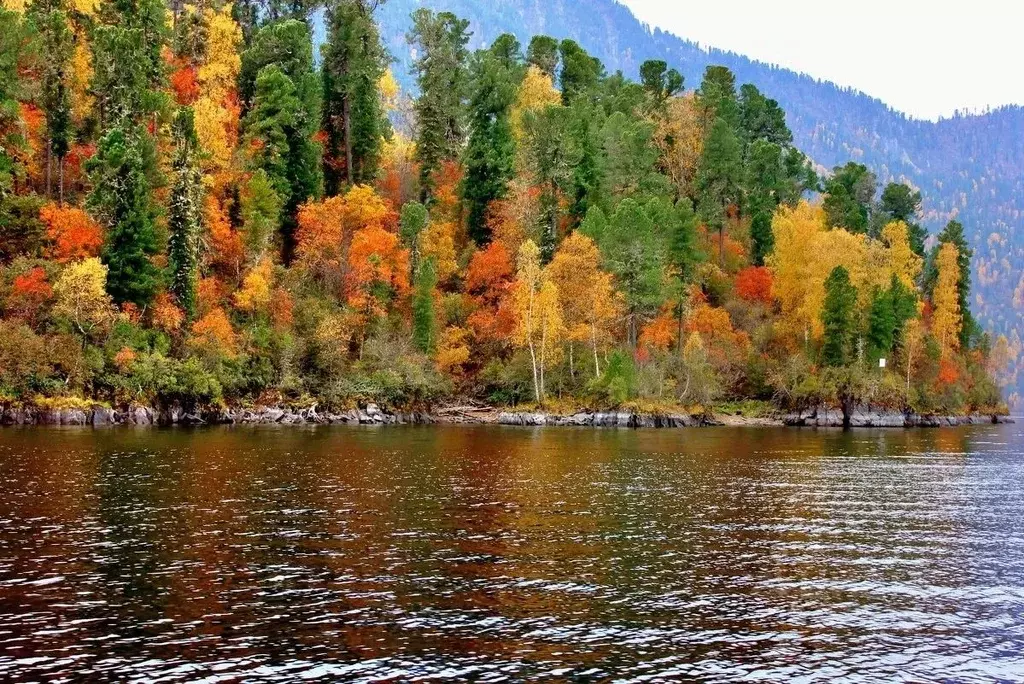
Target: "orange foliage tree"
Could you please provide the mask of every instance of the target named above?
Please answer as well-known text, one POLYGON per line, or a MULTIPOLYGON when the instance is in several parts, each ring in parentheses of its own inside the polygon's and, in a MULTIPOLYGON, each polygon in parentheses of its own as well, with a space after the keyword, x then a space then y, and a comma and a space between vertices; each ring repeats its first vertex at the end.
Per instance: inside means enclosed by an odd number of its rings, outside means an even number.
POLYGON ((16 276, 13 280, 6 308, 9 314, 33 324, 43 311, 46 303, 52 298, 53 292, 44 269, 38 266, 16 276))
POLYGON ((773 281, 771 271, 765 267, 750 266, 743 269, 736 275, 735 284, 736 294, 745 301, 766 304, 770 304, 772 297, 772 287, 773 281))
POLYGON ((49 252, 50 257, 60 262, 97 256, 103 243, 102 227, 83 210, 75 207, 47 204, 40 209, 40 217, 46 226, 48 238, 51 244, 49 252))
POLYGON ((409 290, 409 251, 401 246, 398 235, 376 224, 371 225, 360 230, 353 236, 348 255, 348 271, 346 279, 347 304, 361 313, 364 323, 385 314, 390 306, 405 297, 409 290))
POLYGON ((477 342, 507 341, 514 330, 516 320, 509 296, 515 281, 515 271, 510 254, 503 243, 495 241, 482 250, 476 251, 471 258, 465 274, 465 287, 474 308, 467 320, 477 342))

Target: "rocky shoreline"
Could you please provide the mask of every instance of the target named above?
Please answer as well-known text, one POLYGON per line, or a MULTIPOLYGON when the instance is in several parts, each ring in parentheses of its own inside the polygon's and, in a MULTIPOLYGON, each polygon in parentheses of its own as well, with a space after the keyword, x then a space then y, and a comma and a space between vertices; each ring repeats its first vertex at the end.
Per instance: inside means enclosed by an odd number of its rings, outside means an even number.
POLYGON ((372 403, 364 407, 338 413, 319 411, 316 405, 301 409, 273 407, 225 409, 210 411, 187 412, 177 407, 161 409, 145 406, 131 406, 117 409, 97 405, 87 408, 0 407, 0 425, 137 426, 262 425, 399 425, 422 424, 493 424, 511 426, 561 426, 623 428, 673 428, 727 426, 774 426, 843 428, 882 427, 892 428, 937 427, 1005 423, 1015 422, 1010 416, 981 414, 961 416, 936 416, 888 411, 864 407, 853 409, 847 422, 842 411, 823 408, 771 417, 669 413, 639 413, 627 411, 582 411, 570 414, 501 410, 484 406, 459 406, 441 407, 429 412, 389 412, 372 403))

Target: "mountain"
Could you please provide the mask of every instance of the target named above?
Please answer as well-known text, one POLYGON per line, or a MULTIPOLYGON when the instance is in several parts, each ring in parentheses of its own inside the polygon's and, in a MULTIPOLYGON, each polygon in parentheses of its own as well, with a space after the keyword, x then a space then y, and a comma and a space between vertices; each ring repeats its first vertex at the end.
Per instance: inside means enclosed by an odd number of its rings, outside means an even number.
POLYGON ((733 53, 704 47, 639 22, 628 8, 611 0, 508 0, 484 2, 471 0, 390 0, 377 10, 382 32, 396 62, 393 68, 404 88, 413 86, 409 72, 412 56, 404 36, 410 25, 409 15, 420 6, 451 11, 471 22, 473 48, 483 47, 503 32, 515 34, 524 45, 536 34, 573 39, 603 61, 609 72, 619 70, 634 79, 644 59, 663 59, 684 74, 688 88, 696 87, 707 64, 724 64, 734 71, 739 83, 751 82, 783 105, 797 145, 825 170, 854 159, 873 168, 882 183, 905 179, 923 192, 925 224, 935 233, 952 216, 963 222, 974 249, 974 312, 985 328, 1009 336, 1014 352, 1020 352, 1024 330, 1024 107, 1008 107, 978 115, 960 115, 936 122, 915 120, 862 93, 733 53))

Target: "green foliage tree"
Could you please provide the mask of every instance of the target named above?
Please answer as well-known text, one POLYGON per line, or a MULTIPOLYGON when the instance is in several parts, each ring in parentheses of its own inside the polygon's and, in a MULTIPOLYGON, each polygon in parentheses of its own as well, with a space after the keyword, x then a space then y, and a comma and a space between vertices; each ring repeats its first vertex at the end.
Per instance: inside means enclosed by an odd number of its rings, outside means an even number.
POLYGON ((847 365, 853 360, 853 346, 855 329, 854 312, 857 296, 857 291, 850 281, 849 273, 843 266, 837 266, 830 273, 825 282, 825 299, 821 314, 821 319, 824 326, 824 336, 821 356, 823 364, 830 367, 842 367, 847 365))
POLYGON ((52 196, 52 159, 56 159, 58 170, 58 195, 62 203, 64 194, 64 161, 69 151, 73 136, 69 80, 70 63, 74 49, 73 38, 67 13, 61 9, 59 3, 36 2, 29 8, 41 40, 41 48, 46 56, 42 77, 40 104, 46 116, 47 150, 46 175, 46 196, 52 196))
POLYGON ((412 331, 414 344, 423 353, 430 354, 436 349, 436 320, 434 308, 434 297, 437 280, 436 268, 432 259, 426 259, 417 270, 412 305, 412 331))
POLYGON ((733 127, 726 118, 717 117, 706 140, 698 167, 696 182, 698 197, 698 211, 707 225, 717 230, 719 234, 719 257, 720 263, 724 256, 724 230, 728 207, 739 204, 741 196, 740 191, 741 176, 743 171, 740 142, 733 127))
POLYGON ((173 163, 173 181, 169 203, 168 227, 170 232, 169 245, 170 289, 180 307, 190 321, 195 318, 202 237, 202 210, 203 196, 202 175, 197 162, 198 144, 194 123, 194 114, 191 108, 183 107, 177 112, 173 128, 175 151, 173 163))
POLYGON ((413 67, 421 93, 414 106, 416 117, 416 158, 419 164, 421 202, 428 204, 433 192, 433 177, 443 161, 457 158, 465 136, 466 102, 468 91, 467 45, 471 34, 468 30, 468 23, 449 12, 436 13, 422 7, 413 13, 413 28, 407 36, 408 42, 416 48, 418 54, 413 67))
POLYGON ((647 60, 641 64, 640 71, 641 84, 647 92, 655 108, 661 109, 667 100, 683 90, 684 80, 682 74, 675 69, 669 69, 667 63, 663 60, 647 60))
POLYGON ((371 182, 378 172, 381 142, 390 132, 390 125, 384 112, 378 84, 385 71, 389 57, 381 42, 378 28, 373 16, 373 6, 366 0, 336 0, 327 10, 328 34, 327 42, 323 47, 323 127, 327 135, 324 162, 325 189, 328 195, 338 194, 342 182, 350 184, 371 182))
POLYGON ((883 190, 881 198, 881 210, 886 220, 902 221, 908 225, 911 248, 917 255, 924 256, 925 244, 928 232, 916 220, 921 207, 922 200, 921 193, 902 183, 889 183, 883 190))
POLYGON ((735 75, 726 66, 710 65, 706 69, 700 86, 697 93, 703 114, 706 129, 710 129, 716 118, 722 119, 735 131, 739 121, 739 110, 735 87, 735 75))
POLYGON ((579 44, 572 40, 566 39, 559 44, 559 51, 561 66, 559 77, 562 101, 563 105, 570 105, 579 97, 593 91, 597 86, 604 73, 604 68, 600 61, 586 52, 579 44))
MULTIPOLYGON (((262 67, 257 78, 251 106, 243 121, 243 128, 252 153, 251 160, 254 169, 262 169, 266 174, 275 193, 282 202, 282 255, 285 263, 290 263, 294 250, 295 215, 299 206, 310 198, 319 196, 322 183, 320 158, 322 149, 313 137, 317 129, 319 102, 316 91, 307 89, 308 83, 300 89, 294 80, 275 64, 262 67)), ((309 81, 304 76, 299 82, 309 81)))
POLYGON ((543 262, 547 263, 553 257, 558 241, 559 199, 563 191, 571 185, 576 152, 568 133, 571 122, 571 110, 563 106, 550 106, 542 110, 527 112, 523 120, 525 136, 526 153, 534 184, 541 189, 540 202, 541 206, 543 231, 540 248, 543 262))
POLYGON ((155 228, 155 211, 146 172, 141 131, 127 126, 114 128, 101 139, 96 154, 87 165, 93 190, 87 201, 90 212, 107 228, 101 256, 108 269, 107 290, 116 303, 132 303, 142 308, 149 304, 157 288, 160 273, 151 259, 159 250, 155 228))
POLYGON ((510 117, 510 111, 524 73, 519 42, 513 36, 506 34, 499 37, 489 50, 478 51, 471 67, 470 134, 464 157, 466 171, 461 190, 468 209, 469 236, 479 244, 486 244, 490 238, 486 220, 490 203, 505 197, 508 184, 514 174, 516 148, 510 117))
POLYGON ((605 267, 615 276, 625 299, 627 327, 627 340, 631 347, 636 347, 640 324, 654 315, 664 300, 664 273, 666 262, 666 242, 651 216, 651 206, 645 206, 631 198, 623 199, 609 221, 599 207, 592 207, 580 229, 597 242, 601 251, 605 267))
POLYGON ((537 35, 532 38, 528 46, 526 58, 527 64, 536 67, 554 81, 559 59, 559 42, 554 38, 544 35, 537 35))
POLYGON ((852 233, 868 233, 870 214, 875 196, 877 183, 875 174, 862 164, 850 162, 843 166, 834 168, 832 177, 825 181, 825 199, 823 204, 828 222, 831 227, 843 228, 852 233))

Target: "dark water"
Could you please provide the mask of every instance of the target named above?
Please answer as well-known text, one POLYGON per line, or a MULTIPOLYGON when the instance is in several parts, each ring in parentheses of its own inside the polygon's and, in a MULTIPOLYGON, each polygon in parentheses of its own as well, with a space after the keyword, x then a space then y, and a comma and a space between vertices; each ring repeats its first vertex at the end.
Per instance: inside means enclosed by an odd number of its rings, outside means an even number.
POLYGON ((0 430, 0 680, 258 681, 416 679, 517 680, 536 677, 555 680, 854 681, 1024 681, 1024 432, 1015 425, 954 430, 860 432, 726 429, 645 431, 489 428, 115 430, 0 430))

